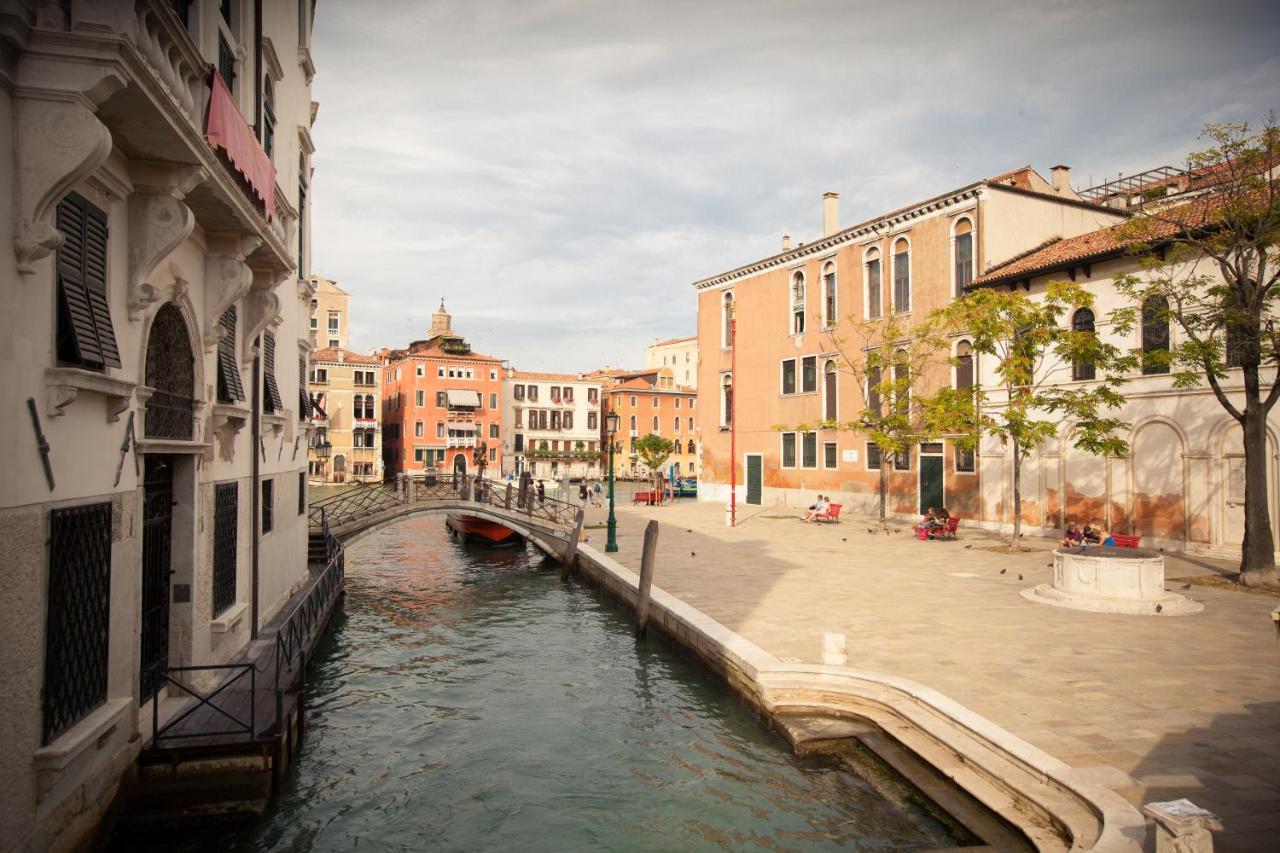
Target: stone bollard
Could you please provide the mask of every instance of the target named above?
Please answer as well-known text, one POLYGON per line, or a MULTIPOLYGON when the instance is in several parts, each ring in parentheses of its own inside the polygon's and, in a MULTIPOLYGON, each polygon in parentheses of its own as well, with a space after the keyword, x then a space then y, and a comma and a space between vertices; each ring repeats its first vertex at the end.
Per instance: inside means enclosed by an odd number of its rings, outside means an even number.
POLYGON ((847 653, 846 636, 842 633, 826 632, 823 639, 823 664, 831 666, 845 666, 847 662, 847 653))
POLYGON ((1156 853, 1213 853, 1213 831, 1220 831, 1223 827, 1216 816, 1184 798, 1174 801, 1151 803, 1142 807, 1143 813, 1154 821, 1156 836, 1156 853))

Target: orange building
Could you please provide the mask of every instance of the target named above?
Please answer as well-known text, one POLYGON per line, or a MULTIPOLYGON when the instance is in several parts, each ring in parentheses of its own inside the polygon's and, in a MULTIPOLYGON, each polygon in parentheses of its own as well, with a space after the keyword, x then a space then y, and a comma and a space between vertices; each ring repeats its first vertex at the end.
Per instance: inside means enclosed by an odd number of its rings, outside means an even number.
POLYGON ((473 352, 462 336, 451 330, 451 317, 442 302, 426 339, 412 342, 407 349, 388 352, 383 370, 383 431, 384 467, 388 474, 418 472, 428 469, 474 472, 481 467, 497 473, 502 443, 501 406, 501 360, 473 352))
MULTIPOLYGON (((782 252, 694 283, 698 296, 699 385, 705 419, 701 444, 700 499, 728 500, 731 438, 736 447, 735 470, 740 503, 804 506, 820 491, 855 512, 873 513, 878 502, 880 455, 863 433, 826 428, 802 433, 794 426, 830 421, 853 422, 867 409, 865 389, 857 387, 837 349, 855 342, 854 324, 896 314, 905 328, 962 294, 969 282, 988 268, 1055 238, 1082 234, 1123 219, 1124 213, 1082 200, 1069 184, 1067 167, 1054 167, 1051 183, 1028 166, 994 178, 976 182, 845 228, 839 227, 836 193, 823 197, 823 236, 793 248, 784 236, 782 252), (736 317, 736 346, 730 342, 730 315, 736 317)), ((946 439, 925 444, 891 463, 889 511, 912 516, 924 507, 944 505, 967 520, 980 517, 979 469, 973 453, 960 452, 946 439)), ((948 354, 962 362, 958 368, 946 363, 926 383, 972 386, 975 372, 968 340, 957 334, 948 354)))
MULTIPOLYGON (((642 477, 650 473, 634 449, 637 440, 652 433, 673 442, 674 450, 664 465, 664 472, 676 477, 697 477, 697 392, 690 388, 676 385, 671 367, 639 371, 599 371, 591 375, 604 380, 603 415, 616 411, 620 418, 619 434, 615 438, 618 448, 614 463, 616 477, 642 477)), ((602 446, 608 449, 607 437, 602 433, 602 446)))

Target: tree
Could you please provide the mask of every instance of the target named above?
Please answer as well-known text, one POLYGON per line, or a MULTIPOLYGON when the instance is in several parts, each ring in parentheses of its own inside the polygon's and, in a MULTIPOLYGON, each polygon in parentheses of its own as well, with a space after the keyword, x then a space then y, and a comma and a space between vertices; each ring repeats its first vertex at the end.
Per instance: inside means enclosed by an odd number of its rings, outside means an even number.
POLYGON ((1021 535, 1023 463, 1043 441, 1054 437, 1064 420, 1073 421, 1075 447, 1094 454, 1122 454, 1128 447, 1115 433, 1128 425, 1107 413, 1124 402, 1117 388, 1125 381, 1124 374, 1136 367, 1138 359, 1096 336, 1092 330, 1064 327, 1063 318, 1093 305, 1093 294, 1070 282, 1049 282, 1044 295, 994 288, 981 288, 939 311, 939 320, 968 335, 975 353, 992 358, 998 396, 990 397, 980 382, 966 402, 954 393, 941 393, 929 402, 934 408, 929 417, 936 423, 971 424, 971 434, 997 436, 1012 453, 1013 533, 1009 549, 1017 551, 1021 535), (1066 380, 1092 378, 1101 370, 1096 382, 1063 384, 1066 380))
POLYGON ((1242 585, 1280 587, 1274 556, 1275 549, 1268 506, 1267 421, 1280 395, 1280 334, 1274 323, 1280 289, 1280 204, 1276 170, 1280 163, 1280 133, 1273 113, 1256 134, 1245 124, 1209 124, 1201 136, 1210 146, 1188 158, 1190 189, 1201 191, 1201 198, 1179 203, 1176 196, 1139 212, 1119 230, 1131 249, 1139 254, 1143 274, 1116 275, 1116 287, 1135 304, 1114 314, 1117 324, 1132 323, 1141 309, 1151 318, 1175 325, 1179 333, 1164 350, 1149 354, 1145 366, 1150 371, 1170 370, 1175 388, 1190 388, 1206 381, 1219 405, 1241 425, 1245 462, 1244 536, 1241 549, 1240 578, 1242 585), (1240 369, 1240 387, 1227 387, 1235 368, 1240 369))
POLYGON ((823 429, 857 431, 875 445, 880 456, 878 492, 878 519, 882 529, 886 525, 889 473, 900 454, 909 454, 912 447, 938 435, 932 406, 926 392, 932 383, 936 383, 937 369, 945 360, 949 345, 937 323, 925 322, 906 329, 899 316, 892 315, 869 322, 850 317, 853 333, 849 339, 832 333, 829 338, 832 347, 838 354, 842 372, 852 376, 862 405, 857 418, 849 421, 826 420, 813 424, 803 423, 794 427, 774 426, 775 431, 794 429, 802 433, 823 429))
POLYGON ((661 437, 653 433, 649 433, 633 443, 633 452, 639 456, 649 470, 652 487, 656 492, 661 474, 661 467, 673 452, 674 446, 672 441, 661 437))

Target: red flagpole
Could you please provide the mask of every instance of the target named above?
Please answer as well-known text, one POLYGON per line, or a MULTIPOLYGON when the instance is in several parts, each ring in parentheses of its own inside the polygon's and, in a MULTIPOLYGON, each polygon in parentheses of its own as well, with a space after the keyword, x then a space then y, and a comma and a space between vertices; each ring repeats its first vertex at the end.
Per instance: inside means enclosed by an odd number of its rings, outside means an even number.
POLYGON ((730 338, 731 360, 730 392, 731 396, 730 417, 731 449, 731 463, 730 527, 736 527, 736 416, 737 404, 735 387, 736 380, 736 302, 731 305, 730 338))

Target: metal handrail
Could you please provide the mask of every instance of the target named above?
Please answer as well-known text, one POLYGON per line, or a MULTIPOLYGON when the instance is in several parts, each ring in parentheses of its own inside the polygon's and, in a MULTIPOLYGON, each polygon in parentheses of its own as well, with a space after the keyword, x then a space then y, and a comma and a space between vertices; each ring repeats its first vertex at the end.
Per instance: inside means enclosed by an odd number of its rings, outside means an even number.
POLYGON ((327 563, 313 585, 277 632, 275 642, 274 688, 276 697, 276 721, 277 731, 283 724, 284 693, 300 684, 305 676, 307 641, 317 629, 342 588, 345 576, 345 555, 341 543, 329 532, 327 516, 322 511, 322 528, 326 543, 327 563), (288 675, 282 678, 282 673, 287 671, 288 675))
POLYGON ((167 667, 156 671, 161 683, 169 683, 196 699, 196 703, 160 726, 158 719, 160 702, 158 692, 152 701, 153 745, 157 747, 162 737, 172 740, 186 738, 197 738, 239 734, 245 734, 250 741, 256 736, 256 701, 256 669, 253 663, 228 663, 213 665, 167 667), (202 706, 206 706, 232 722, 235 727, 225 731, 200 731, 183 734, 170 731, 202 706), (243 678, 247 672, 249 679, 250 700, 248 723, 213 702, 216 697, 243 678), (235 675, 220 684, 208 694, 202 694, 192 687, 173 678, 171 674, 177 672, 216 671, 222 670, 240 670, 235 675))

